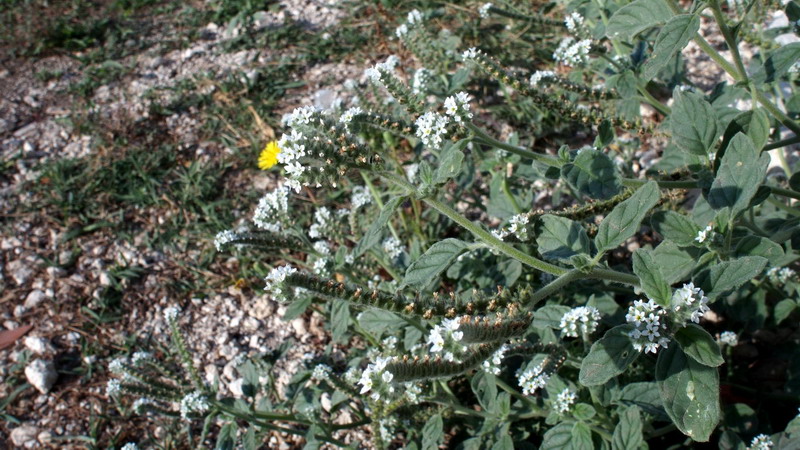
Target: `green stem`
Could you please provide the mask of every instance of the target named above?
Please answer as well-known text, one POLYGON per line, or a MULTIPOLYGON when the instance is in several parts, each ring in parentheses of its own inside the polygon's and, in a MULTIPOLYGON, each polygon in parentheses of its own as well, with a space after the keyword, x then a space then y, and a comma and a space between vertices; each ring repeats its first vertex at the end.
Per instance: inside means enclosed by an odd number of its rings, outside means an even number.
POLYGON ((749 82, 745 68, 743 64, 736 40, 723 15, 720 7, 719 0, 712 0, 710 4, 714 17, 727 44, 731 52, 732 57, 740 75, 741 79, 744 83, 749 83, 749 82))
POLYGON ((543 299, 548 297, 568 284, 577 279, 580 278, 581 274, 578 270, 571 270, 532 294, 531 298, 525 303, 532 305, 534 305, 543 299))
POLYGON ((773 194, 779 195, 800 200, 800 192, 792 190, 775 187, 770 186, 770 190, 771 190, 773 194))
POLYGON ((756 100, 785 126, 794 132, 795 134, 800 135, 800 124, 799 124, 791 119, 776 106, 770 102, 768 98, 759 90, 755 88, 754 93, 756 100))
MULTIPOLYGON (((377 205, 382 210, 384 205, 379 194, 369 178, 363 170, 360 170, 360 174, 377 205)), ((388 225, 391 232, 394 237, 399 240, 400 239, 399 235, 393 226, 390 221, 388 225)))
POLYGON ((783 147, 794 144, 800 143, 800 136, 794 136, 789 138, 765 145, 761 151, 767 151, 783 147))
POLYGON ((563 166, 563 162, 557 158, 551 156, 533 152, 495 139, 482 130, 478 127, 471 123, 467 122, 464 126, 474 133, 477 138, 485 144, 490 145, 505 150, 523 157, 535 160, 546 164, 550 166, 559 167, 563 166))

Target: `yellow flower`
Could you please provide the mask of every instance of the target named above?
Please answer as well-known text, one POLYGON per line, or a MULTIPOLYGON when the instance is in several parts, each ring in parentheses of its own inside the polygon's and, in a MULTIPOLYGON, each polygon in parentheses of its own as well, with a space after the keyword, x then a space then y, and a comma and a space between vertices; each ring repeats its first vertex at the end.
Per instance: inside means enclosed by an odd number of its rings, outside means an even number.
POLYGON ((258 167, 262 170, 266 170, 274 166, 277 162, 277 156, 281 150, 276 141, 271 141, 273 142, 269 142, 261 152, 259 156, 258 163, 258 167))

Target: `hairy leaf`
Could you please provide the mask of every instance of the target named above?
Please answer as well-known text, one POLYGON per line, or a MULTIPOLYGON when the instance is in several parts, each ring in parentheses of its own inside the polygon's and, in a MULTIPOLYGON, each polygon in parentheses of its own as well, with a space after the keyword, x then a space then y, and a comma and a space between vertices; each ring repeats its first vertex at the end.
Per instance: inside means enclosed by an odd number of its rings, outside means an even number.
POLYGON ((773 82, 787 73, 792 66, 800 59, 800 42, 794 42, 783 46, 773 51, 763 64, 756 68, 750 78, 756 84, 773 82))
POLYGON ((538 230, 536 240, 540 254, 545 258, 563 261, 568 261, 571 256, 578 254, 589 254, 590 250, 590 241, 588 236, 580 224, 567 218, 550 215, 541 216, 541 225, 538 230))
POLYGON ((673 211, 658 211, 652 215, 651 224, 655 230, 665 238, 678 244, 686 246, 694 244, 697 235, 700 229, 696 224, 687 217, 673 211))
POLYGON ((656 38, 653 53, 643 67, 643 77, 648 80, 653 78, 661 69, 665 67, 676 54, 682 50, 699 30, 700 20, 698 16, 690 14, 683 14, 672 17, 669 20, 660 31, 656 38))
POLYGON ((630 40, 640 33, 650 28, 666 23, 673 15, 666 3, 661 0, 637 0, 617 10, 609 20, 606 29, 606 36, 610 38, 618 37, 624 40, 630 40))
POLYGON ((697 362, 706 366, 713 367, 717 367, 724 363, 718 344, 710 334, 698 325, 693 324, 689 324, 675 333, 675 339, 686 354, 697 362))
POLYGON ((616 247, 636 233, 647 212, 657 204, 660 194, 656 181, 651 181, 641 187, 629 198, 615 207, 601 223, 598 228, 595 244, 601 253, 616 247))
POLYGON ((453 238, 449 238, 438 242, 431 246, 428 250, 409 266, 403 279, 402 286, 409 286, 419 288, 427 286, 439 276, 452 262, 457 257, 468 248, 468 243, 453 238))
POLYGON ((767 262, 766 258, 755 256, 747 256, 735 260, 725 261, 701 272, 695 278, 695 284, 703 289, 706 295, 710 300, 714 300, 722 294, 726 292, 737 288, 758 276, 765 267, 767 262))
POLYGON ((353 251, 353 256, 357 258, 375 245, 381 240, 383 227, 386 226, 395 210, 406 198, 401 196, 395 197, 386 202, 384 206, 381 210, 376 220, 372 224, 368 230, 355 247, 353 251))
POLYGON ((628 333, 632 330, 632 326, 626 324, 617 326, 607 331, 603 338, 593 344, 588 355, 583 359, 580 370, 579 381, 583 386, 593 386, 603 384, 613 377, 623 373, 632 362, 639 356, 639 352, 633 348, 628 333))
POLYGON ((638 248, 633 255, 633 271, 639 277, 642 289, 648 297, 664 307, 668 307, 670 304, 672 293, 670 286, 665 280, 660 268, 660 264, 655 257, 654 252, 643 248, 638 248))
POLYGON ((699 95, 695 93, 682 91, 677 87, 673 94, 674 101, 673 110, 670 116, 670 126, 672 133, 672 142, 684 151, 697 155, 707 156, 719 134, 719 129, 716 114, 712 106, 699 95))
POLYGON ((577 191, 583 195, 595 199, 608 199, 619 193, 621 189, 621 178, 613 161, 603 152, 595 150, 583 150, 572 162, 564 165, 561 169, 562 177, 577 191))
POLYGON ((619 450, 638 449, 643 443, 642 425, 641 414, 639 408, 635 406, 631 406, 619 413, 619 422, 615 428, 612 438, 612 450, 619 450))
POLYGON ((724 154, 719 168, 707 196, 707 201, 716 211, 726 207, 731 208, 731 214, 734 218, 738 213, 748 208, 751 200, 763 181, 770 159, 768 154, 759 154, 752 141, 747 135, 740 133, 732 138, 724 154))

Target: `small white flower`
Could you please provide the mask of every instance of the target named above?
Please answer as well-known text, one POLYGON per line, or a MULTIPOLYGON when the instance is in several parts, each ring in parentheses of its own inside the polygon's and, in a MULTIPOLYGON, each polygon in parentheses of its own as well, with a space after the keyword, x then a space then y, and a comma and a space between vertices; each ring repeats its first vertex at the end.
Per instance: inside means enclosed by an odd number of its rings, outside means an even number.
POLYGON ((120 375, 126 372, 125 364, 128 362, 127 358, 122 357, 118 357, 111 361, 108 365, 108 370, 112 373, 116 375, 120 375))
POLYGON ((206 397, 199 391, 190 393, 183 397, 180 403, 180 412, 181 416, 184 420, 188 420, 189 413, 202 413, 207 411, 210 406, 206 397))
POLYGON ((364 112, 358 107, 351 107, 340 116, 339 122, 347 126, 353 119, 356 116, 364 112))
POLYGON ((366 186, 355 186, 352 191, 351 204, 353 211, 357 210, 363 206, 370 204, 372 202, 372 198, 369 191, 366 186))
POLYGON ((446 127, 448 123, 447 117, 433 112, 427 112, 417 119, 415 123, 417 127, 416 135, 421 139, 424 145, 435 148, 439 148, 443 142, 444 136, 447 132, 446 127))
POLYGON ((565 18, 565 24, 568 30, 573 33, 579 31, 582 26, 584 22, 583 16, 576 12, 573 12, 565 18))
POLYGON ((576 66, 585 62, 588 57, 589 51, 591 47, 591 39, 586 39, 576 42, 573 37, 566 37, 561 42, 553 54, 553 57, 555 61, 568 66, 576 66))
POLYGON ((713 229, 711 225, 709 225, 704 229, 699 231, 696 238, 694 239, 699 243, 703 243, 707 240, 713 229))
POLYGON ((474 47, 472 47, 462 53, 462 59, 466 61, 474 59, 476 59, 481 53, 482 52, 474 47))
POLYGON ((141 415, 145 410, 146 405, 154 404, 154 401, 145 397, 143 397, 136 400, 132 405, 132 410, 136 413, 141 415))
POLYGON ((672 300, 672 309, 677 312, 684 310, 683 314, 689 314, 689 319, 695 323, 699 323, 699 319, 711 309, 708 306, 709 299, 704 294, 702 289, 695 287, 691 282, 684 285, 673 293, 672 300))
POLYGON ((669 345, 669 340, 666 336, 667 329, 666 324, 662 322, 662 318, 666 316, 666 311, 652 300, 645 302, 640 300, 636 300, 633 306, 629 307, 628 313, 626 316, 626 321, 636 326, 629 334, 632 340, 633 347, 638 351, 656 353, 661 346, 665 348, 669 345))
POLYGON ((137 365, 142 362, 153 358, 153 355, 151 353, 142 351, 138 351, 133 354, 131 360, 132 364, 137 365))
POLYGON ((759 434, 752 440, 748 450, 767 450, 771 449, 774 445, 773 441, 771 439, 768 435, 763 434, 759 434))
POLYGON ((447 115, 452 116, 455 122, 461 123, 464 118, 469 119, 473 117, 473 115, 470 111, 470 104, 469 106, 470 96, 465 92, 458 92, 455 96, 451 96, 446 99, 444 103, 445 111, 447 115))
POLYGON ((163 313, 165 318, 168 322, 172 322, 176 320, 178 316, 181 311, 179 307, 173 306, 166 308, 163 313))
POLYGON ((433 78, 433 73, 425 68, 420 68, 414 72, 414 74, 411 85, 412 85, 412 92, 415 94, 420 94, 424 92, 429 84, 433 78))
POLYGON ((402 38, 407 35, 408 31, 408 27, 406 24, 402 24, 396 29, 395 33, 398 38, 402 38))
POLYGON ((319 380, 323 380, 328 378, 331 372, 331 368, 324 364, 318 364, 314 369, 312 373, 312 378, 319 380))
POLYGON ((109 396, 114 396, 118 395, 121 391, 121 382, 116 379, 109 379, 106 386, 106 394, 109 396))
POLYGON ((383 241, 382 245, 383 249, 392 260, 396 259, 403 253, 404 249, 402 244, 397 238, 391 237, 383 241))
POLYGON ((219 232, 215 237, 214 242, 215 247, 218 251, 222 251, 223 247, 227 244, 234 240, 236 236, 232 229, 219 232))
POLYGON ((479 13, 480 17, 485 19, 489 18, 490 10, 493 6, 493 4, 491 3, 484 3, 479 9, 479 13))
POLYGON ((283 299, 283 292, 281 284, 285 280, 287 276, 297 272, 297 270, 289 265, 273 268, 265 278, 265 290, 270 292, 274 295, 276 299, 283 299))
POLYGON ((310 226, 308 236, 313 239, 318 239, 323 237, 334 229, 334 220, 331 212, 328 208, 323 206, 315 211, 315 223, 310 226))
POLYGON ((495 375, 499 375, 501 371, 501 367, 500 366, 509 347, 504 344, 498 350, 494 352, 492 356, 482 363, 482 367, 485 372, 491 373, 495 375))
POLYGON ((736 333, 731 331, 725 331, 720 334, 719 341, 723 344, 730 345, 728 346, 735 347, 738 343, 738 337, 736 333))
POLYGON ((551 78, 555 78, 557 75, 552 71, 537 71, 530 77, 530 85, 535 87, 543 80, 551 78))
POLYGON ((375 67, 372 67, 365 70, 364 74, 372 83, 376 84, 380 84, 382 81, 382 75, 379 70, 375 67))
POLYGON ((130 442, 128 443, 127 443, 120 448, 120 450, 138 450, 138 448, 137 444, 130 442))
POLYGON ((550 374, 543 373, 543 363, 540 364, 531 369, 522 372, 517 375, 519 386, 523 388, 523 395, 532 395, 537 391, 545 386, 549 380, 550 374))
POLYGON ((778 268, 772 267, 767 272, 767 276, 773 283, 780 284, 785 284, 796 277, 796 272, 792 269, 788 267, 778 268))
POLYGON ((577 397, 576 393, 570 389, 566 388, 559 394, 554 402, 554 409, 557 413, 562 415, 567 413, 575 402, 577 397))
POLYGON ((413 25, 419 23, 421 23, 423 19, 422 13, 418 10, 415 9, 408 13, 407 18, 407 22, 409 25, 413 25))
POLYGON ((595 307, 589 306, 583 306, 572 309, 563 315, 560 322, 560 327, 564 336, 575 337, 584 336, 588 336, 596 330, 599 321, 601 317, 600 313, 595 307))
POLYGON ((527 241, 528 239, 527 225, 529 221, 528 214, 517 214, 519 215, 512 216, 509 220, 510 226, 508 231, 513 234, 521 241, 527 241))

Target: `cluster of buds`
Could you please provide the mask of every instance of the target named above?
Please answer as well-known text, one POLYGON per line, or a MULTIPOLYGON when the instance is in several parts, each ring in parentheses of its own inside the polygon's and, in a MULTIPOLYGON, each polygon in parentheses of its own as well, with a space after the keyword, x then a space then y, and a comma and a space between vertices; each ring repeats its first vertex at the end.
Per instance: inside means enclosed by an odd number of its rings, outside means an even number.
POLYGON ((666 336, 667 330, 667 326, 665 322, 667 312, 652 300, 645 302, 641 300, 636 300, 629 310, 625 320, 636 327, 629 334, 633 342, 633 346, 636 350, 641 351, 655 353, 661 347, 667 348, 670 339, 666 336))
POLYGON ((672 308, 676 314, 678 319, 684 321, 689 320, 695 323, 699 323, 699 319, 710 309, 708 306, 709 299, 705 296, 703 290, 694 286, 693 283, 689 283, 676 290, 673 294, 671 302, 672 308))
POLYGON ((560 327, 564 336, 571 337, 577 337, 582 336, 587 337, 595 331, 601 317, 600 313, 595 307, 589 306, 583 306, 574 308, 563 315, 560 322, 560 327))

